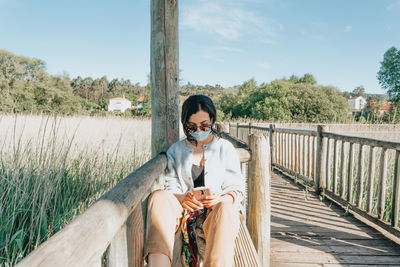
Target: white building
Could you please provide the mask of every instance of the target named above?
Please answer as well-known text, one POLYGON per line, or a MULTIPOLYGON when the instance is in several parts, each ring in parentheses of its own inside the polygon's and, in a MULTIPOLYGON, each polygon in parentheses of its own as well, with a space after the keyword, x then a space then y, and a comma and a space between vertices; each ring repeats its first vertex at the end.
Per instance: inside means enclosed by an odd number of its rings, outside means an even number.
POLYGON ((109 100, 108 111, 119 112, 124 112, 128 109, 131 109, 132 107, 131 101, 125 98, 117 97, 118 98, 113 98, 109 100))
POLYGON ((348 100, 349 108, 350 106, 351 111, 360 111, 365 107, 366 103, 366 99, 364 97, 360 96, 355 96, 357 97, 353 97, 348 100))

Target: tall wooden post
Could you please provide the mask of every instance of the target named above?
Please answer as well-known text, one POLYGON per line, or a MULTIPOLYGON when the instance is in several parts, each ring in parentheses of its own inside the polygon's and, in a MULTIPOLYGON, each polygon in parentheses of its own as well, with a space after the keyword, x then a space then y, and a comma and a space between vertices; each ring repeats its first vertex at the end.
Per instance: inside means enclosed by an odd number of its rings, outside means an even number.
POLYGON ((179 140, 179 76, 178 29, 178 0, 151 0, 151 48, 150 52, 151 78, 151 94, 152 116, 152 155, 153 157, 159 153, 167 150, 171 144, 179 140))
POLYGON ((271 169, 269 140, 261 133, 251 134, 249 140, 250 146, 252 153, 251 160, 249 163, 249 177, 248 181, 249 199, 249 215, 248 224, 249 232, 259 256, 262 266, 269 266, 270 258, 270 221, 271 213, 270 190, 270 185, 271 169))

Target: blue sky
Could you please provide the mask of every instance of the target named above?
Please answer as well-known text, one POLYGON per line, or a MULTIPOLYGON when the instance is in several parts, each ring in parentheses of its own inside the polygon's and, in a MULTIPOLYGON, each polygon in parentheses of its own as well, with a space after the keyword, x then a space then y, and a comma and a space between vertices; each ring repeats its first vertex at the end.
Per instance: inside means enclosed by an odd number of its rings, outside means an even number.
MULTIPOLYGON (((362 84, 369 93, 384 93, 377 81, 376 75, 385 51, 392 46, 400 48, 400 0, 241 0, 179 0, 179 12, 180 66, 182 83, 205 84, 228 86, 237 85, 253 77, 260 83, 296 74, 312 73, 319 84, 336 86, 340 91, 350 91, 362 84)), ((52 1, 46 0, 0 0, 0 48, 21 55, 43 59, 47 64, 48 72, 52 74, 68 73, 72 77, 85 76, 129 79, 134 82, 146 83, 149 72, 150 22, 150 0, 119 1, 87 0, 52 1)))

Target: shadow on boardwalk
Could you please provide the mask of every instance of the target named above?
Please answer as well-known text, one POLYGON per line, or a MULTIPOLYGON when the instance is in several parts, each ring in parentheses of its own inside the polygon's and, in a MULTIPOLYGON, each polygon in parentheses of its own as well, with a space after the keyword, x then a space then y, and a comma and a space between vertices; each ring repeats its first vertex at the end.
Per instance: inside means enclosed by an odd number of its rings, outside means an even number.
POLYGON ((330 266, 400 266, 400 246, 388 239, 377 231, 357 220, 351 215, 345 215, 345 210, 328 200, 320 201, 319 197, 313 193, 305 191, 302 186, 294 184, 292 180, 273 171, 271 183, 271 202, 272 206, 271 229, 271 266, 330 266))

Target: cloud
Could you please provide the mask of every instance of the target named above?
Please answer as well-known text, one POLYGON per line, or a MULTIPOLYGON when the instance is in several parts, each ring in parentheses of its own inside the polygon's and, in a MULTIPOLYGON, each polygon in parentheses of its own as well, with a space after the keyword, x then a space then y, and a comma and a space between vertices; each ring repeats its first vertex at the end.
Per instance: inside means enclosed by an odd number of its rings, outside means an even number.
POLYGON ((400 7, 400 0, 396 0, 392 2, 386 7, 387 10, 391 10, 396 8, 399 7, 400 7))
POLYGON ((251 36, 265 42, 270 42, 278 36, 278 32, 283 30, 283 26, 271 19, 259 15, 252 11, 247 10, 229 5, 224 5, 218 2, 208 0, 206 1, 201 1, 194 5, 183 9, 182 12, 182 26, 188 28, 201 32, 218 36, 220 38, 225 41, 237 41, 246 36, 251 36))
POLYGON ((348 25, 345 26, 345 31, 348 32, 350 32, 352 30, 352 26, 348 25))

